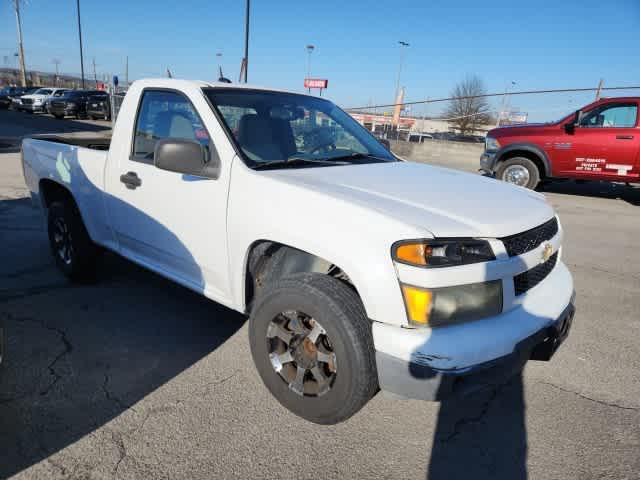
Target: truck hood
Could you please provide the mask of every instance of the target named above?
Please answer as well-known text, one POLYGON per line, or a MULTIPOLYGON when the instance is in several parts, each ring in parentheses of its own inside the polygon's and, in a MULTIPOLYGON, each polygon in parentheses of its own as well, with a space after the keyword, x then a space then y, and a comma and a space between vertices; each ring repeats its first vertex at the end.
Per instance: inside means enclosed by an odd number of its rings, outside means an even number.
POLYGON ((387 163, 309 168, 263 172, 285 182, 313 190, 378 212, 413 226, 427 230, 435 237, 482 237, 497 238, 525 231, 541 224, 553 217, 554 211, 541 194, 482 176, 413 162, 395 162, 387 163))
POLYGON ((558 131, 560 125, 557 121, 553 123, 527 124, 507 126, 493 129, 488 132, 486 136, 498 139, 500 138, 516 136, 523 136, 539 134, 546 132, 558 131))

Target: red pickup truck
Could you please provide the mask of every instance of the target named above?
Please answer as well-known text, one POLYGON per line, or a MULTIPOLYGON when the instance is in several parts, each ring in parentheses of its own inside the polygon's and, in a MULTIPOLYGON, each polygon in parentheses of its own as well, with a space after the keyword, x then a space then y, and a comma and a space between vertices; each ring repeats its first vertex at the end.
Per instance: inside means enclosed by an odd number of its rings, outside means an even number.
POLYGON ((518 125, 493 129, 487 134, 484 151, 480 160, 481 170, 507 182, 533 189, 540 181, 558 179, 599 180, 632 183, 640 182, 640 128, 638 124, 638 109, 640 97, 620 97, 603 99, 590 104, 555 123, 518 125))

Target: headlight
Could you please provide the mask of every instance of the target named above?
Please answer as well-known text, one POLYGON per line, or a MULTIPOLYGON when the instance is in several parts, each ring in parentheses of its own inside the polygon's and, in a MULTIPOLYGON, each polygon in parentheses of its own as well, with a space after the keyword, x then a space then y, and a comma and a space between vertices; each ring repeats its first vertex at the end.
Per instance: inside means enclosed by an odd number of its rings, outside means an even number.
POLYGON ((488 151, 496 151, 500 149, 500 145, 498 141, 494 138, 487 136, 485 140, 485 150, 488 151))
POLYGON ((75 107, 76 105, 76 103, 74 102, 67 102, 67 107, 75 107))
POLYGON ((427 289, 402 284, 401 286, 409 323, 415 326, 435 327, 454 324, 479 319, 486 317, 497 315, 502 311, 502 280, 495 280, 486 282, 441 288, 427 289))
POLYGON ((396 242, 392 248, 392 257, 396 261, 414 266, 433 268, 462 265, 494 260, 495 256, 488 242, 484 240, 458 240, 454 239, 436 240, 415 240, 396 242))
POLYGON ((40 104, 44 101, 41 99, 35 99, 34 102, 34 104, 40 104))

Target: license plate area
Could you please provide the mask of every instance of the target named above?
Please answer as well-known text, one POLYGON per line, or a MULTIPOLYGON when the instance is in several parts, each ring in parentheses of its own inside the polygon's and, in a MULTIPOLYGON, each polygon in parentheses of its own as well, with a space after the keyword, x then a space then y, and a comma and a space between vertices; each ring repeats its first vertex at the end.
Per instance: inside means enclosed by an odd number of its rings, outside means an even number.
POLYGON ((560 346, 567 338, 572 325, 575 309, 572 307, 564 312, 562 316, 547 329, 547 337, 532 350, 530 360, 549 361, 560 346))

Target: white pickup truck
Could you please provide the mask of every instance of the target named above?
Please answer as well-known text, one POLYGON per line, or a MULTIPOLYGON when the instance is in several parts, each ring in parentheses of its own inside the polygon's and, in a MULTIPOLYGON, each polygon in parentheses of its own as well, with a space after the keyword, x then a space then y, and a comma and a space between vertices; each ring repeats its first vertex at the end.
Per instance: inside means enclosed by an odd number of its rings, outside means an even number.
POLYGON ((283 405, 302 418, 330 425, 351 417, 380 389, 408 398, 440 400, 492 384, 520 371, 528 359, 548 360, 567 335, 574 314, 572 276, 562 261, 562 227, 550 204, 540 194, 480 176, 399 160, 352 118, 328 100, 307 95, 242 86, 169 79, 135 81, 123 101, 111 139, 54 137, 24 139, 22 147, 24 175, 34 201, 46 214, 52 252, 60 269, 74 281, 91 277, 98 254, 104 247, 226 306, 250 316, 249 333, 253 359, 264 384, 283 405))

